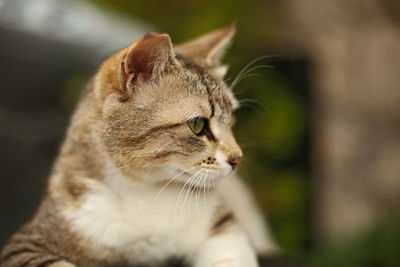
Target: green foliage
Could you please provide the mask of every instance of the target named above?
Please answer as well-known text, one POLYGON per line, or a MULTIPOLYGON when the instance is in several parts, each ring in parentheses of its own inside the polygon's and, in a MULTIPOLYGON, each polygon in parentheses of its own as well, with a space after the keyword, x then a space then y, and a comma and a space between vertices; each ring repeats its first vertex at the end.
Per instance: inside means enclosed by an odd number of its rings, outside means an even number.
POLYGON ((269 7, 265 1, 252 0, 248 1, 214 0, 204 0, 200 1, 194 0, 171 0, 167 1, 161 0, 142 1, 122 0, 115 1, 107 0, 89 0, 104 8, 111 9, 153 24, 161 31, 168 32, 173 38, 173 40, 179 42, 216 28, 218 26, 223 26, 229 24, 235 19, 244 22, 239 27, 250 25, 253 27, 245 27, 253 33, 258 33, 264 41, 266 30, 271 29, 268 24, 273 22, 269 7))

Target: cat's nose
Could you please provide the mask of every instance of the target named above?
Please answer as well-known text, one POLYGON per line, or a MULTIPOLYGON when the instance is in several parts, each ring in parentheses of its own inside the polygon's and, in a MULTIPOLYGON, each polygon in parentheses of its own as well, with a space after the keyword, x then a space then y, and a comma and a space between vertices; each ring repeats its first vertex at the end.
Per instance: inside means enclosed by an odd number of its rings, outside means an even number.
POLYGON ((232 167, 234 170, 242 161, 242 157, 240 156, 236 157, 233 157, 228 160, 228 162, 232 167))

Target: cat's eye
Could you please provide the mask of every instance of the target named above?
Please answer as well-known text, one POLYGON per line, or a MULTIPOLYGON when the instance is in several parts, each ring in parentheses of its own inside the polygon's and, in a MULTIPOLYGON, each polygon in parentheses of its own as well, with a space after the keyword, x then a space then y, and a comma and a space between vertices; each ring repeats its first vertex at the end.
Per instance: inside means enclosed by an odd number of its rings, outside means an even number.
POLYGON ((206 125, 206 120, 208 119, 201 117, 196 117, 187 121, 187 123, 189 127, 195 135, 201 135, 203 132, 206 125))

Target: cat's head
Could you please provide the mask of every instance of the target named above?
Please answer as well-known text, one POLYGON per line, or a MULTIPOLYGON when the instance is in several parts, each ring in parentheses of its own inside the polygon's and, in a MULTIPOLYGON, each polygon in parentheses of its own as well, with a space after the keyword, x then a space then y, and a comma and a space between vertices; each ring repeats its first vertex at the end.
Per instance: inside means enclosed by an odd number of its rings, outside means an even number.
POLYGON ((152 168, 162 170, 166 179, 183 172, 175 181, 184 181, 191 175, 216 178, 227 175, 237 167, 242 159, 242 153, 236 142, 231 129, 233 122, 232 112, 239 106, 230 89, 222 80, 227 68, 220 64, 220 59, 230 42, 235 30, 233 25, 210 33, 188 42, 173 47, 170 38, 167 34, 148 34, 117 53, 104 62, 95 78, 95 92, 101 111, 100 139, 109 157, 121 172, 127 176, 134 176, 139 169, 152 168))

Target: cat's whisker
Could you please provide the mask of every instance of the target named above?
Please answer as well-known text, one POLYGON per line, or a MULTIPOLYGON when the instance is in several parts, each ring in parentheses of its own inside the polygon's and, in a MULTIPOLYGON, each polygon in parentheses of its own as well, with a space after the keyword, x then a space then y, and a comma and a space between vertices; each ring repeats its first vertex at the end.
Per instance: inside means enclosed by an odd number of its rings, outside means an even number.
POLYGON ((235 85, 243 79, 243 77, 255 70, 261 68, 272 68, 272 66, 266 65, 257 65, 255 66, 254 66, 248 69, 244 72, 237 76, 235 80, 232 84, 235 85))
POLYGON ((208 177, 207 171, 206 171, 203 181, 201 189, 202 189, 202 192, 199 193, 199 198, 201 198, 201 193, 203 193, 203 203, 205 203, 205 194, 207 177, 208 177))
POLYGON ((261 102, 253 99, 248 98, 246 99, 241 99, 240 98, 239 103, 254 103, 260 105, 262 105, 261 102))
MULTIPOLYGON (((186 186, 183 192, 180 210, 180 213, 184 216, 185 216, 186 208, 186 201, 187 195, 190 191, 190 183, 192 182, 189 182, 186 186)), ((191 181, 195 179, 196 178, 192 177, 189 180, 191 181)), ((197 175, 196 176, 197 178, 197 175)))
POLYGON ((241 78, 240 77, 244 74, 242 73, 245 73, 249 67, 258 61, 266 57, 264 55, 263 57, 259 57, 251 61, 242 68, 233 81, 231 86, 230 85, 230 89, 231 89, 235 86, 232 86, 233 85, 237 84, 237 80, 241 78))
POLYGON ((227 78, 222 81, 222 82, 217 85, 217 89, 218 88, 223 84, 225 84, 233 78, 228 77, 230 78, 227 78))
POLYGON ((213 187, 211 188, 214 190, 216 186, 214 179, 211 179, 213 187))
POLYGON ((268 68, 273 69, 274 67, 270 65, 258 65, 254 66, 245 71, 242 75, 244 75, 248 74, 257 69, 264 68, 268 68))
MULTIPOLYGON (((175 209, 177 209, 177 207, 180 201, 182 201, 181 198, 181 197, 183 198, 184 193, 185 195, 186 189, 191 181, 192 181, 193 177, 194 177, 202 170, 199 170, 193 174, 188 179, 185 183, 180 191, 179 195, 177 200, 175 209)), ((182 210, 184 206, 184 201, 181 206, 180 210, 182 210)))
POLYGON ((178 204, 180 201, 182 194, 183 190, 185 189, 186 185, 190 180, 193 175, 191 177, 190 176, 186 182, 185 182, 180 191, 176 202, 176 209, 178 205, 178 204))
POLYGON ((264 65, 260 65, 253 67, 251 67, 252 65, 261 60, 266 58, 277 57, 275 56, 262 56, 254 59, 245 65, 238 74, 237 74, 230 87, 229 86, 230 90, 234 90, 233 89, 242 79, 243 81, 243 76, 258 68, 265 67, 273 68, 272 66, 264 65))
POLYGON ((233 90, 236 86, 240 82, 245 79, 251 77, 260 76, 260 74, 252 73, 254 74, 249 73, 251 74, 246 74, 241 77, 235 84, 232 84, 231 88, 230 86, 230 90, 233 90))
POLYGON ((210 181, 208 175, 209 173, 207 169, 206 183, 206 187, 204 193, 204 197, 205 199, 207 194, 208 196, 209 191, 209 187, 210 181))
POLYGON ((240 99, 239 102, 239 108, 242 108, 247 107, 252 108, 258 111, 260 111, 260 109, 267 110, 268 110, 268 107, 264 105, 260 102, 253 99, 240 99))
POLYGON ((182 213, 182 207, 184 205, 180 203, 183 202, 183 198, 182 196, 184 195, 186 191, 186 187, 187 185, 190 181, 193 176, 192 174, 192 176, 188 178, 188 179, 183 186, 180 191, 176 202, 175 209, 176 212, 174 213, 182 213), (179 210, 178 208, 179 205, 179 210), (181 200, 181 196, 182 198, 181 200))
POLYGON ((250 69, 236 78, 234 82, 233 82, 229 88, 232 90, 235 88, 238 83, 245 79, 249 77, 255 76, 259 76, 259 74, 254 73, 252 74, 251 72, 257 69, 262 68, 273 68, 272 66, 264 65, 259 65, 250 69))
POLYGON ((261 56, 254 59, 245 65, 241 70, 238 75, 244 72, 255 63, 263 59, 276 57, 280 57, 277 55, 263 55, 265 56, 261 56))
POLYGON ((208 191, 205 191, 209 188, 207 187, 208 181, 208 176, 207 174, 204 180, 203 193, 203 202, 205 202, 206 196, 206 192, 208 191))
POLYGON ((190 204, 192 199, 192 195, 194 194, 193 199, 194 205, 198 205, 196 203, 196 195, 198 187, 199 182, 201 179, 202 174, 200 172, 199 175, 194 180, 192 184, 191 190, 189 191, 188 206, 190 211, 190 204))
POLYGON ((224 78, 223 83, 225 83, 232 79, 231 77, 225 79, 224 78))
POLYGON ((184 195, 184 191, 187 185, 191 180, 194 175, 198 172, 200 171, 197 171, 197 172, 191 175, 184 184, 180 191, 179 196, 178 194, 177 204, 181 199, 183 193, 184 195))
POLYGON ((197 205, 196 207, 198 208, 200 204, 199 205, 200 201, 200 197, 201 191, 203 187, 204 179, 206 175, 204 173, 201 177, 200 182, 199 180, 199 185, 196 191, 196 199, 197 205))
POLYGON ((148 171, 147 172, 144 178, 143 179, 143 187, 146 187, 150 181, 149 181, 148 177, 151 172, 153 169, 154 165, 152 164, 151 164, 148 171))
POLYGON ((157 194, 155 198, 153 199, 156 200, 164 189, 172 182, 184 173, 194 169, 197 167, 193 167, 182 171, 174 177, 167 182, 160 190, 157 194))
POLYGON ((193 192, 194 188, 193 187, 194 183, 199 177, 201 173, 200 174, 201 169, 194 179, 192 179, 192 181, 187 188, 186 197, 185 195, 184 204, 184 210, 186 210, 186 206, 188 209, 188 215, 190 215, 190 208, 191 196, 193 192), (187 201, 188 199, 188 202, 185 201, 187 201), (189 196, 189 199, 188 198, 189 196), (187 202, 187 205, 186 204, 187 202))
POLYGON ((198 181, 196 183, 196 187, 195 189, 193 199, 194 197, 194 203, 197 210, 199 206, 198 196, 198 193, 201 187, 200 188, 201 181, 202 183, 202 179, 204 175, 205 174, 201 174, 199 177, 198 181))
MULTIPOLYGON (((199 188, 198 186, 201 180, 202 174, 199 174, 198 178, 194 182, 194 184, 192 192, 190 194, 190 198, 191 198, 193 194, 193 201, 196 208, 197 210, 198 205, 196 195, 197 197, 197 193, 199 188)), ((190 205, 189 206, 190 208, 190 205)))
POLYGON ((203 202, 205 202, 206 196, 206 189, 208 189, 208 184, 207 186, 208 180, 208 172, 210 171, 206 170, 206 171, 203 187, 203 202))
POLYGON ((192 206, 196 208, 198 208, 197 198, 196 198, 198 190, 199 190, 199 185, 202 179, 203 175, 201 168, 200 171, 195 179, 193 179, 192 185, 193 186, 189 187, 189 192, 187 205, 188 211, 188 215, 190 215, 191 208, 192 206), (190 203, 194 202, 193 203, 193 204, 190 203))

